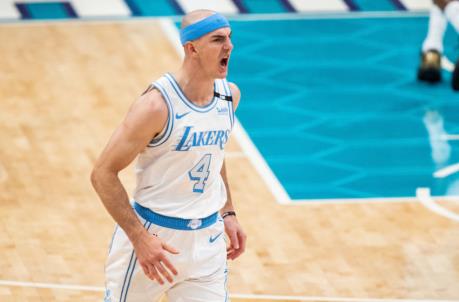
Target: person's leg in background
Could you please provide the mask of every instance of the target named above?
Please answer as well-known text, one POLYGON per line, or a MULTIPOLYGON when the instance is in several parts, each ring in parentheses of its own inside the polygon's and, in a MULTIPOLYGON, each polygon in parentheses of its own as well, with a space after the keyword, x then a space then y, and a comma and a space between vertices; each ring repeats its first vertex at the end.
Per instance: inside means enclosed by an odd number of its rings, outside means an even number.
POLYGON ((419 80, 434 83, 441 81, 441 59, 443 51, 443 39, 447 26, 447 20, 439 6, 433 5, 430 14, 428 32, 422 46, 421 64, 418 70, 417 76, 419 80))
MULTIPOLYGON (((451 0, 435 0, 435 2, 439 7, 443 9, 445 15, 450 24, 451 24, 457 33, 459 34, 459 1, 451 0)), ((454 90, 459 91, 459 58, 455 65, 455 67, 452 76, 452 80, 451 85, 454 90)))

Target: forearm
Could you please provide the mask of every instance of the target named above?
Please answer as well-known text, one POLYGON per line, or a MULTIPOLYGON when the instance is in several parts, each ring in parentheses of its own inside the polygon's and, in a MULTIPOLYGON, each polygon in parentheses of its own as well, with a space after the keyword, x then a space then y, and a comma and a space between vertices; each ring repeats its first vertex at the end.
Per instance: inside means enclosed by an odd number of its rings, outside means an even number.
POLYGON ((146 232, 130 204, 128 195, 120 180, 119 179, 117 174, 105 171, 96 170, 91 175, 91 181, 96 192, 109 213, 118 224, 125 232, 132 243, 136 242, 138 238, 146 232))
POLYGON ((227 177, 226 168, 225 162, 224 161, 221 171, 221 175, 224 182, 227 194, 227 200, 220 212, 222 214, 229 211, 234 211, 234 207, 232 201, 231 193, 227 177))

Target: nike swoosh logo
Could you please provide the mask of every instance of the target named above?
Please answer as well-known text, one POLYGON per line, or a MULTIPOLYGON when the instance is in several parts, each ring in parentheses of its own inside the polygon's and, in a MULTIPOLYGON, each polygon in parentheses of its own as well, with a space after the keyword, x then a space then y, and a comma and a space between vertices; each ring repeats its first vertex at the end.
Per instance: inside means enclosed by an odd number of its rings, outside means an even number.
POLYGON ((189 114, 190 113, 192 112, 190 111, 188 112, 184 112, 186 113, 180 114, 176 113, 176 119, 180 119, 189 114))
POLYGON ((218 234, 214 237, 211 236, 209 239, 209 242, 212 243, 216 240, 221 236, 223 232, 222 232, 218 234))

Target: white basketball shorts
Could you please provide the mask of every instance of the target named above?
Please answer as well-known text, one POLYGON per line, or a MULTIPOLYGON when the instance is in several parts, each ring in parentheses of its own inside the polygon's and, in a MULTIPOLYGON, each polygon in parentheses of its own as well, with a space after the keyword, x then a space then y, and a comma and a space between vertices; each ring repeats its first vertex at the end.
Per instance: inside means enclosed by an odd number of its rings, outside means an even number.
POLYGON ((147 277, 139 264, 131 243, 122 229, 117 226, 115 230, 110 248, 105 270, 106 280, 106 287, 105 302, 157 302, 163 295, 167 295, 169 302, 224 302, 229 301, 226 284, 227 276, 226 246, 223 221, 218 214, 214 214, 213 221, 204 220, 187 220, 158 215, 142 207, 135 203, 135 208, 141 222, 151 235, 155 234, 162 240, 179 251, 178 256, 166 252, 168 258, 178 271, 178 275, 174 277, 174 281, 171 285, 164 277, 165 284, 161 285, 147 277), (139 215, 140 208, 144 215, 139 215), (152 215, 145 215, 149 211, 152 215))

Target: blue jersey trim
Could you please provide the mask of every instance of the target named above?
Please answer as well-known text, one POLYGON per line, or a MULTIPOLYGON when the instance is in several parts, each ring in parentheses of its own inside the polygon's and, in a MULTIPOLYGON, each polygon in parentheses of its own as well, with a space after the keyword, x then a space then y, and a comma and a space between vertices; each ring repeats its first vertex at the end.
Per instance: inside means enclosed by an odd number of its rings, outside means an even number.
POLYGON ((166 91, 159 83, 155 82, 154 84, 153 82, 154 87, 158 89, 160 91, 164 98, 166 102, 166 104, 169 110, 168 111, 168 119, 167 123, 166 130, 163 134, 158 137, 154 138, 148 145, 148 147, 156 147, 162 145, 170 136, 171 135, 174 124, 174 113, 172 103, 166 91))
MULTIPOLYGON (((210 103, 207 105, 202 107, 198 106, 197 107, 194 103, 187 99, 187 98, 181 89, 177 82, 173 76, 167 73, 165 75, 171 84, 173 88, 183 103, 191 109, 195 111, 203 113, 208 112, 215 107, 215 106, 217 102, 217 98, 214 96, 210 103)), ((215 81, 214 83, 214 92, 215 90, 215 81)))
POLYGON ((229 301, 228 300, 228 295, 229 297, 228 292, 227 286, 228 274, 228 270, 227 263, 226 261, 224 273, 225 277, 224 285, 225 295, 225 302, 229 301))
POLYGON ((136 202, 134 202, 134 208, 139 215, 144 219, 156 225, 161 226, 167 228, 179 230, 196 230, 208 227, 214 224, 217 220, 219 212, 216 212, 206 217, 199 219, 186 219, 162 215, 142 206, 136 202))
POLYGON ((110 242, 108 254, 110 255, 111 250, 113 245, 114 239, 116 235, 118 228, 118 224, 116 224, 115 229, 112 236, 111 242, 110 242))

